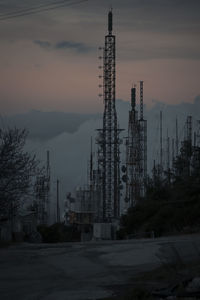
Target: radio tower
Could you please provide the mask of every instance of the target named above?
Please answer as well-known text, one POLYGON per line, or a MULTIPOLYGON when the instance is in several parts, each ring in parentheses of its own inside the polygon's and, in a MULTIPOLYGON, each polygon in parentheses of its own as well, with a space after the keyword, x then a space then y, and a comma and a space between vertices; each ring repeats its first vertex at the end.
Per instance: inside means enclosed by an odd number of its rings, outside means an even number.
POLYGON ((47 151, 47 159, 46 170, 46 174, 41 175, 37 176, 35 185, 36 199, 36 209, 38 224, 41 225, 47 225, 49 221, 50 211, 50 166, 49 151, 47 151))
MULTIPOLYGON (((136 110, 136 89, 135 87, 131 89, 131 111, 129 111, 128 135, 126 139, 126 173, 125 177, 126 187, 126 195, 125 202, 129 203, 129 207, 133 207, 136 203, 140 197, 140 129, 138 119, 138 113, 136 110)), ((124 175, 122 178, 123 179, 124 175)))
POLYGON ((140 193, 141 197, 144 197, 145 195, 146 186, 147 168, 147 120, 144 119, 143 110, 143 81, 140 81, 140 117, 139 121, 140 133, 140 193))
POLYGON ((129 111, 128 136, 126 139, 126 175, 121 178, 124 178, 126 183, 126 193, 125 202, 127 202, 129 207, 133 207, 140 199, 145 196, 146 179, 147 167, 147 123, 143 116, 143 81, 140 81, 140 117, 136 109, 136 89, 135 87, 131 89, 131 111, 129 111))
POLYGON ((108 14, 108 33, 105 37, 105 42, 103 58, 103 88, 104 104, 103 125, 103 129, 99 129, 99 136, 98 140, 99 148, 99 160, 102 172, 102 193, 103 215, 103 222, 110 222, 114 219, 119 217, 120 207, 120 188, 119 190, 120 183, 119 166, 120 160, 119 143, 120 145, 119 137, 120 129, 118 129, 117 116, 115 104, 115 81, 116 77, 115 64, 115 35, 112 34, 112 10, 110 10, 108 14))

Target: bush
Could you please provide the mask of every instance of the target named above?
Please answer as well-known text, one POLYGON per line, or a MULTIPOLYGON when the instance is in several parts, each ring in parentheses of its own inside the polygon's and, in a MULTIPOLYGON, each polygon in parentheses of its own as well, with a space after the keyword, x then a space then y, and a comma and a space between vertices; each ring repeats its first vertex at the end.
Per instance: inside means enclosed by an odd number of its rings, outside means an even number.
POLYGON ((75 226, 67 226, 62 223, 56 223, 50 226, 43 226, 45 225, 38 226, 38 230, 42 236, 43 242, 47 243, 51 243, 68 242, 80 241, 81 237, 80 238, 80 233, 75 226))

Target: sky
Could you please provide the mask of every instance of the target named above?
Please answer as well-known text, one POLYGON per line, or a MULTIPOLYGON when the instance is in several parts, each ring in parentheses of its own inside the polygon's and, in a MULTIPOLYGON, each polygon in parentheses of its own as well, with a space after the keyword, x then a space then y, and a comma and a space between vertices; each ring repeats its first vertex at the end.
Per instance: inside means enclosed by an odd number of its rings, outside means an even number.
MULTIPOLYGON (((92 0, 84 1, 78 4, 14 18, 5 18, 9 13, 57 2, 61 0, 0 0, 0 107, 1 115, 7 115, 19 113, 26 113, 32 110, 72 112, 89 114, 103 112, 103 100, 97 96, 102 90, 98 87, 101 82, 98 76, 103 72, 97 67, 103 63, 97 58, 102 55, 100 47, 104 45, 104 37, 107 32, 107 13, 112 5, 113 11, 113 32, 116 36, 117 56, 117 70, 116 95, 118 99, 129 100, 131 86, 141 80, 144 80, 144 101, 147 106, 152 106, 155 101, 176 105, 185 102, 192 103, 200 93, 199 79, 200 75, 200 20, 199 16, 200 6, 200 0, 92 0)), ((69 4, 76 0, 70 0, 69 4)))
MULTIPOLYGON (((99 78, 103 70, 98 68, 103 62, 97 58, 103 54, 99 47, 104 47, 104 37, 107 33, 107 15, 111 5, 113 9, 113 32, 116 36, 116 92, 118 117, 121 128, 125 129, 124 137, 127 133, 128 111, 130 107, 130 90, 133 84, 139 85, 140 80, 144 80, 144 89, 145 117, 148 123, 148 165, 151 172, 153 159, 158 160, 158 141, 159 111, 163 110, 163 136, 169 129, 169 135, 173 137, 176 116, 179 120, 180 130, 180 141, 183 136, 183 126, 188 114, 193 115, 195 120, 199 119, 200 105, 200 20, 199 16, 200 6, 199 0, 48 0, 0 0, 0 123, 1 127, 12 124, 22 128, 27 128, 29 132, 27 147, 28 151, 36 153, 42 164, 46 163, 46 150, 50 151, 52 182, 52 198, 55 198, 56 188, 56 179, 60 180, 62 200, 66 198, 66 194, 87 183, 87 169, 90 147, 90 136, 95 143, 96 128, 102 128, 103 99, 98 96, 102 92, 99 86, 103 82, 99 78), (53 3, 62 3, 66 1, 66 6, 37 13, 14 18, 8 18, 11 14, 22 11, 28 11, 32 8, 41 8, 53 3)), ((123 164, 125 149, 123 144, 121 147, 123 164)))

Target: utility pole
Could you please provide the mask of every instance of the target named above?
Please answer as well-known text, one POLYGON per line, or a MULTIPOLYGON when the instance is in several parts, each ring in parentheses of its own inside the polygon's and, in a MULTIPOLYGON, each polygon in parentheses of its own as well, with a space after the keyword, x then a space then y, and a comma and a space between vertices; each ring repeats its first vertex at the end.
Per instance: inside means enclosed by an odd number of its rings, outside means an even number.
POLYGON ((178 120, 176 116, 176 156, 178 156, 179 140, 178 139, 178 120))
POLYGON ((162 137, 162 111, 160 111, 160 171, 162 175, 163 165, 163 152, 162 137))
POLYGON ((46 174, 46 223, 48 224, 50 220, 50 153, 48 149, 47 151, 47 157, 46 174))
POLYGON ((170 166, 170 139, 168 135, 168 129, 167 132, 167 172, 169 172, 170 166))
POLYGON ((173 169, 174 160, 175 156, 174 155, 174 138, 172 138, 172 164, 171 165, 173 169))
POLYGON ((57 178, 57 223, 60 223, 60 214, 59 199, 59 181, 57 178))
POLYGON ((90 160, 90 179, 89 182, 91 188, 93 184, 93 141, 91 136, 91 145, 90 160))

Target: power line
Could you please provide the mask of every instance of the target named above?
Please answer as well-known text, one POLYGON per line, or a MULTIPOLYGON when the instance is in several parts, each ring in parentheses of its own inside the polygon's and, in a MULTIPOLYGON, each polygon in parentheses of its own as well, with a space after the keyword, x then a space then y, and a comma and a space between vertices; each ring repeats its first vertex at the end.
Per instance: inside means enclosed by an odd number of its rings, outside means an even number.
POLYGON ((28 11, 42 8, 46 8, 47 6, 51 6, 51 5, 53 6, 65 3, 65 2, 74 1, 72 0, 57 0, 59 1, 54 2, 56 1, 51 1, 48 3, 39 4, 39 5, 30 6, 13 10, 12 11, 2 12, 0 13, 0 17, 3 16, 9 16, 15 14, 22 13, 28 11))
POLYGON ((0 21, 10 19, 24 16, 34 14, 45 11, 53 10, 62 7, 66 7, 76 5, 85 2, 90 1, 88 0, 81 0, 69 3, 71 0, 63 0, 56 3, 54 2, 45 5, 45 4, 29 8, 25 8, 14 12, 15 11, 8 13, 0 14, 0 21))

